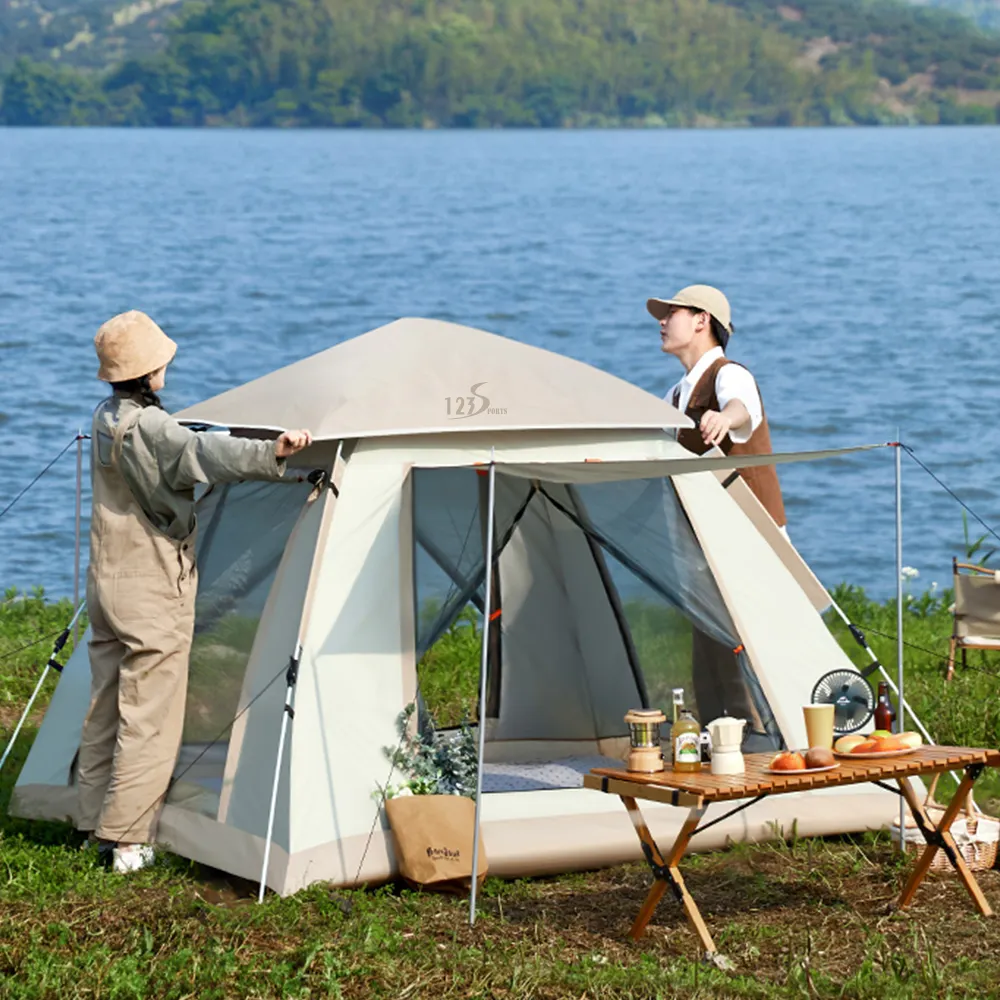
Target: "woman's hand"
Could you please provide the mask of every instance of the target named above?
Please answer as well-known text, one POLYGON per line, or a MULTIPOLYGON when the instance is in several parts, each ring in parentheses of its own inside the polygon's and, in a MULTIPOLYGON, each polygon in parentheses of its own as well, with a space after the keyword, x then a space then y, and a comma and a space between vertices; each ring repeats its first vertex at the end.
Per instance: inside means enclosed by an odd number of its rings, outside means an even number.
POLYGON ((303 449, 312 443, 312 434, 306 430, 284 431, 277 439, 275 443, 275 453, 278 459, 290 457, 303 449))

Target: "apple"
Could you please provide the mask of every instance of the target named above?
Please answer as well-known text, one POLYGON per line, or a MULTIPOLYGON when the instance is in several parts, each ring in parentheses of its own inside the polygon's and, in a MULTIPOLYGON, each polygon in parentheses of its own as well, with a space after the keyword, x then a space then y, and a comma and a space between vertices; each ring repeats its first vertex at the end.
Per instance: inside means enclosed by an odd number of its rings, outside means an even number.
POLYGON ((807 769, 805 759, 800 753, 786 751, 778 754, 773 758, 770 765, 773 770, 786 770, 790 771, 807 769))
POLYGON ((879 729, 872 732, 867 738, 889 737, 893 734, 889 731, 879 729))

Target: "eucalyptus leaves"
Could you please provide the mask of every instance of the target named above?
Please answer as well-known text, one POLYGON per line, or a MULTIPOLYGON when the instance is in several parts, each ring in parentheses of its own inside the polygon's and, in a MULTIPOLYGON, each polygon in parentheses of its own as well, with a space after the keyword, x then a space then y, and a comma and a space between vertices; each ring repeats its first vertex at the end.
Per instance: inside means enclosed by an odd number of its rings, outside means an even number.
POLYGON ((405 778, 400 784, 387 783, 375 796, 389 798, 407 795, 461 795, 475 798, 477 767, 477 748, 474 733, 466 721, 452 732, 437 731, 431 723, 424 731, 411 733, 409 723, 417 707, 411 702, 398 716, 396 724, 400 740, 396 747, 383 747, 383 751, 393 765, 393 770, 405 778))

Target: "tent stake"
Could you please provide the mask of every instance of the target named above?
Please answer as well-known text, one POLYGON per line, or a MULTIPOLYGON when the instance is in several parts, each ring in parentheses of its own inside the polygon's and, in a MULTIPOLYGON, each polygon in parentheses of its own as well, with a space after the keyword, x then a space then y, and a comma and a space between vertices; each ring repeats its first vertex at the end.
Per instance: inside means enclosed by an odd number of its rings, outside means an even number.
MULTIPOLYGON (((895 492, 896 514, 896 572, 897 608, 897 733, 905 732, 904 669, 903 610, 902 544, 902 499, 901 460, 902 448, 899 442, 899 433, 897 430, 897 441, 895 449, 895 492)), ((905 798, 900 798, 899 829, 900 833, 899 846, 900 852, 905 852, 904 840, 906 807, 905 798)))
POLYGON ((266 889, 266 877, 268 869, 281 768, 289 719, 295 717, 292 703, 302 649, 300 642, 290 660, 286 676, 287 687, 282 719, 270 803, 264 852, 259 889, 258 902, 262 904, 266 889))
POLYGON ((482 632, 478 732, 479 738, 473 843, 472 878, 470 896, 469 925, 473 926, 476 918, 477 884, 479 865, 479 833, 481 821, 481 811, 486 722, 488 656, 490 631, 492 626, 491 617, 493 562, 493 535, 495 500, 495 449, 491 449, 487 512, 487 532, 485 562, 486 569, 485 580, 484 620, 482 632))

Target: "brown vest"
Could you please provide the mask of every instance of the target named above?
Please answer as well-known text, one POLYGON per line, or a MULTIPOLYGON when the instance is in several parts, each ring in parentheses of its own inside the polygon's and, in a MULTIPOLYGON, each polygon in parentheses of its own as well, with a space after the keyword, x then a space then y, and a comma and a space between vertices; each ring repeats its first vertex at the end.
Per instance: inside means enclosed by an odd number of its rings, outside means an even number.
MULTIPOLYGON (((717 374, 724 365, 736 363, 724 358, 720 358, 711 364, 695 386, 687 405, 686 414, 696 424, 695 428, 681 430, 678 435, 678 442, 689 450, 700 455, 708 451, 698 426, 704 413, 708 410, 718 411, 720 407, 715 388, 717 374)), ((782 496, 775 466, 766 465, 736 470, 778 525, 785 526, 786 519, 782 496)), ((761 423, 746 443, 737 444, 727 435, 719 447, 727 455, 742 455, 772 454, 772 449, 768 421, 765 412, 761 423)))

